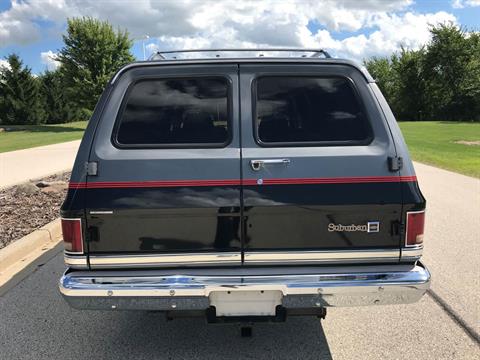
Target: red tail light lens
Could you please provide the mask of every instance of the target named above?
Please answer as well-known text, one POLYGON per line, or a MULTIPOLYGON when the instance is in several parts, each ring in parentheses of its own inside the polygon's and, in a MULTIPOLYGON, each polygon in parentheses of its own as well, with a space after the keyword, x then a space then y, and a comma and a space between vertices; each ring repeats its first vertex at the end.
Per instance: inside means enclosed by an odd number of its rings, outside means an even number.
POLYGON ((61 220, 63 236, 65 251, 69 252, 78 253, 83 253, 82 223, 80 219, 66 219, 62 218, 61 220))
POLYGON ((406 233, 406 247, 413 246, 423 244, 425 215, 425 210, 421 211, 407 212, 406 233))

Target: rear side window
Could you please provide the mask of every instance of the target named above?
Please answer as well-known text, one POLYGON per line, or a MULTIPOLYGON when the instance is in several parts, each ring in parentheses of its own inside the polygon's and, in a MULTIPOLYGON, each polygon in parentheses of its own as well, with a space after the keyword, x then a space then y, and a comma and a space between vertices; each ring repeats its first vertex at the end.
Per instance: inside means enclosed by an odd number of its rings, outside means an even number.
POLYGON ((370 125, 353 86, 349 79, 338 77, 327 78, 311 77, 273 76, 259 78, 256 82, 255 128, 257 140, 265 146, 275 146, 293 144, 301 146, 316 145, 352 145, 365 144, 371 142, 371 130, 370 125))
POLYGON ((118 147, 171 147, 194 146, 202 147, 211 146, 225 146, 229 138, 228 83, 226 78, 202 78, 170 79, 152 79, 137 81, 128 91, 117 120, 117 126, 114 141, 118 147))

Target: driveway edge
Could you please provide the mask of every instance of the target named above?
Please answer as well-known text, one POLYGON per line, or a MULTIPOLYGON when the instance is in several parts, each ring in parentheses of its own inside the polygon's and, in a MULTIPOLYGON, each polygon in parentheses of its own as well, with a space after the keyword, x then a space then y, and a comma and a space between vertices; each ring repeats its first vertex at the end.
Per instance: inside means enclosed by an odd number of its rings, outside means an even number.
POLYGON ((58 218, 18 240, 8 245, 4 248, 0 250, 0 288, 12 279, 18 273, 27 267, 43 254, 56 247, 61 242, 62 238, 61 222, 58 218))

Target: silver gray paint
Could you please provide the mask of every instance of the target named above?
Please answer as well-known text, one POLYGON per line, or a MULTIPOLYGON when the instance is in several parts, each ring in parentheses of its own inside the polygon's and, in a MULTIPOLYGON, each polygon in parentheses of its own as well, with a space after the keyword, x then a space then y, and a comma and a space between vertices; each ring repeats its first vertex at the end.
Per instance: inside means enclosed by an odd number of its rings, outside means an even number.
POLYGON ((341 65, 330 66, 332 65, 288 64, 267 64, 240 64, 240 78, 242 122, 242 165, 245 178, 265 177, 272 178, 300 178, 333 177, 370 176, 390 176, 395 175, 388 170, 387 157, 397 155, 390 134, 381 114, 375 106, 374 98, 370 94, 365 79, 359 71, 349 66, 341 65), (371 144, 362 146, 275 147, 261 147, 255 142, 253 133, 252 104, 252 83, 255 78, 263 75, 334 76, 343 76, 353 80, 369 117, 374 135, 374 139, 371 144), (253 159, 264 159, 267 158, 287 158, 292 162, 287 166, 272 166, 263 171, 254 172, 251 168, 249 162, 253 159))
POLYGON ((193 179, 197 180, 220 179, 240 179, 240 173, 238 162, 240 158, 239 143, 239 135, 236 129, 239 119, 238 102, 233 101, 231 113, 232 119, 233 137, 231 143, 225 148, 199 149, 118 149, 111 142, 112 133, 117 115, 124 95, 129 85, 140 77, 170 77, 218 75, 227 77, 231 83, 232 99, 238 99, 238 87, 237 66, 227 64, 215 66, 199 66, 191 65, 171 67, 149 67, 133 68, 124 74, 118 81, 102 116, 94 142, 90 161, 99 161, 99 172, 94 181, 133 181, 193 179))
POLYGON ((399 126, 392 111, 391 110, 385 98, 376 83, 371 83, 367 85, 376 98, 381 109, 385 120, 388 125, 393 137, 395 144, 396 151, 398 156, 403 158, 403 167, 400 171, 400 176, 414 176, 415 172, 414 167, 409 154, 408 149, 399 126))
MULTIPOLYGON (((205 65, 195 65, 191 61, 155 62, 133 64, 122 71, 103 113, 96 133, 90 160, 101 162, 98 176, 94 181, 116 181, 194 179, 235 179, 240 177, 239 170, 234 160, 240 160, 239 116, 237 65, 220 59, 220 64, 213 66, 210 61, 205 61, 205 65), (232 122, 233 136, 231 143, 225 148, 209 149, 117 149, 110 141, 116 117, 126 90, 131 82, 139 77, 162 77, 183 75, 227 75, 231 81, 233 102, 232 113, 232 122), (166 66, 172 63, 178 66, 166 66)), ((248 162, 254 158, 266 158, 285 157, 294 159, 291 165, 282 169, 275 177, 317 177, 386 176, 393 175, 388 169, 386 157, 396 155, 395 148, 383 115, 380 111, 366 81, 365 74, 350 62, 334 61, 334 66, 321 60, 310 61, 302 60, 303 64, 293 63, 289 59, 290 64, 265 64, 265 59, 254 64, 242 58, 240 82, 242 145, 244 178, 254 178, 260 173, 253 173, 248 162), (289 147, 281 148, 261 148, 255 142, 253 136, 251 105, 251 83, 254 77, 264 74, 278 74, 280 73, 302 75, 339 75, 351 78, 355 83, 369 115, 375 137, 374 141, 368 146, 289 147)), ((79 152, 84 154, 93 131, 89 126, 79 152)), ((78 178, 78 164, 76 164, 75 178, 78 178)), ((402 136, 400 131, 393 136, 402 136)), ((412 173, 408 170, 401 175, 412 173)), ((398 143, 403 143, 403 137, 398 143)), ((81 156, 82 162, 86 158, 81 156)))

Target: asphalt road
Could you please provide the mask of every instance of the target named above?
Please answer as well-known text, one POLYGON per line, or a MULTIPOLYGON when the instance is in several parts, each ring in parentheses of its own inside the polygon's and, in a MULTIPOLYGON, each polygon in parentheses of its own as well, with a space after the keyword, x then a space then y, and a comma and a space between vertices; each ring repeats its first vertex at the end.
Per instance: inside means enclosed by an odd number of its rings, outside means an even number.
POLYGON ((311 318, 292 318, 283 324, 255 324, 253 338, 240 338, 238 325, 206 325, 202 319, 178 319, 167 323, 161 314, 142 312, 113 312, 77 311, 69 308, 57 292, 57 282, 64 268, 61 253, 43 265, 0 298, 0 359, 159 359, 178 358, 213 359, 218 358, 333 359, 480 359, 480 347, 474 331, 478 330, 479 308, 479 286, 478 217, 480 213, 480 181, 418 164, 417 169, 423 191, 428 199, 428 213, 425 260, 432 270, 434 278, 431 294, 425 296, 419 303, 411 305, 329 309, 327 319, 321 321, 311 318))

